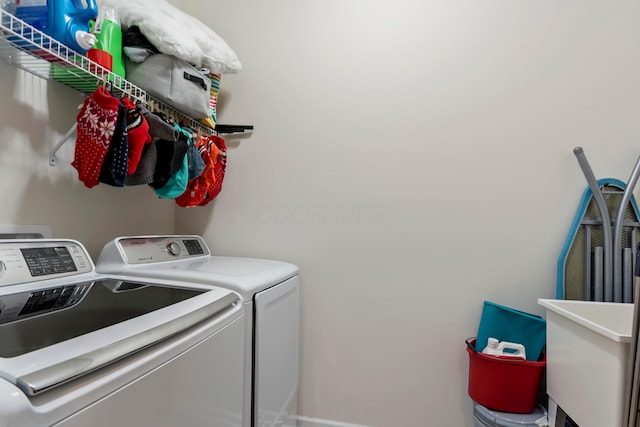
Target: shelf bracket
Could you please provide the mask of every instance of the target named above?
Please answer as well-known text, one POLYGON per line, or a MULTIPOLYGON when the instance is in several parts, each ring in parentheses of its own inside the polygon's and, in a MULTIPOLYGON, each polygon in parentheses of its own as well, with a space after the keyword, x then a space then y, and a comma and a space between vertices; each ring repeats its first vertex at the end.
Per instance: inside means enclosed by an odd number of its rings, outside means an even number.
POLYGON ((76 131, 76 124, 74 124, 69 130, 62 138, 53 148, 50 152, 49 158, 49 162, 50 166, 56 166, 56 153, 73 135, 76 131))
POLYGON ((218 134, 230 134, 228 135, 237 134, 249 134, 253 132, 254 126, 252 125, 236 125, 220 124, 216 124, 214 131, 218 134))

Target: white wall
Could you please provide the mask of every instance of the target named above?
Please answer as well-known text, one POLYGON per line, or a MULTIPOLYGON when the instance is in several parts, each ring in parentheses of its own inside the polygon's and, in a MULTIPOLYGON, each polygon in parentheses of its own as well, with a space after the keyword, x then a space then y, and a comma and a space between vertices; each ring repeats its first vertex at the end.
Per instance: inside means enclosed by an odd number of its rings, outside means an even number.
POLYGON ((95 254, 106 240, 121 234, 166 233, 176 231, 204 233, 217 253, 285 259, 301 266, 303 331, 300 415, 372 426, 471 426, 471 403, 466 393, 468 363, 463 340, 475 334, 484 299, 541 314, 535 299, 554 295, 555 262, 586 183, 572 153, 573 146, 583 145, 597 176, 626 180, 637 156, 640 62, 636 52, 640 39, 637 5, 629 0, 616 2, 469 0, 384 2, 380 0, 235 2, 173 1, 211 25, 235 48, 246 69, 239 74, 223 76, 222 122, 255 124, 256 132, 248 139, 230 140, 229 165, 223 193, 210 207, 174 210, 171 202, 158 200, 149 189, 84 188, 69 164, 73 157, 73 144, 62 147, 57 168, 48 167, 48 150, 70 126, 80 100, 73 91, 44 82, 0 61, 0 223, 49 224, 57 236, 80 238, 95 254))
POLYGON ((205 21, 229 42, 245 65, 241 74, 222 77, 221 122, 255 124, 255 133, 249 139, 231 140, 225 188, 217 201, 209 208, 178 210, 177 231, 205 234, 217 253, 283 259, 299 264, 302 274, 302 360, 300 415, 373 426, 472 426, 472 406, 466 391, 468 362, 463 339, 475 335, 484 299, 542 315, 535 300, 554 296, 556 261, 586 182, 571 149, 582 145, 597 177, 614 177, 626 181, 640 150, 638 140, 640 101, 639 12, 636 2, 464 0, 436 1, 330 0, 326 1, 248 0, 240 2, 183 0, 180 7, 205 21))
POLYGON ((102 184, 89 190, 78 180, 76 170, 69 165, 74 156, 74 139, 63 145, 57 156, 57 166, 51 167, 48 162, 49 152, 75 122, 78 105, 82 103, 82 98, 77 92, 53 82, 49 82, 5 63, 0 61, 0 167, 0 224, 41 224, 50 226, 55 237, 75 238, 83 242, 95 258, 105 242, 119 235, 147 233, 170 233, 174 230, 175 214, 173 201, 159 200, 148 186, 121 189, 102 184))

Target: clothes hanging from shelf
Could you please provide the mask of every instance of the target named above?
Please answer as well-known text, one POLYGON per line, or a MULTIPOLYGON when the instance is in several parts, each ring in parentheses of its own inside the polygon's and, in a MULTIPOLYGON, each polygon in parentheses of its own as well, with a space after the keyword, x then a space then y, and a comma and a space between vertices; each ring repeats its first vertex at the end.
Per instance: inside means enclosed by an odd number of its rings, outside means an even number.
POLYGON ((128 98, 124 97, 121 101, 126 109, 126 126, 129 154, 128 152, 127 171, 127 175, 132 175, 137 169, 143 150, 146 145, 151 143, 151 137, 149 133, 149 125, 146 119, 138 107, 128 98))
POLYGON ((208 138, 199 135, 194 144, 204 164, 204 168, 200 175, 192 179, 188 182, 186 191, 180 196, 175 199, 176 203, 182 207, 189 207, 198 206, 204 199, 209 188, 214 184, 216 179, 215 174, 215 166, 217 157, 217 153, 211 153, 210 150, 208 138))
MULTIPOLYGON (((178 132, 178 139, 172 143, 173 147, 173 154, 170 160, 166 159, 170 164, 170 174, 169 179, 162 183, 162 185, 155 181, 152 185, 156 194, 162 198, 174 199, 182 194, 186 189, 188 181, 188 172, 189 166, 187 153, 189 145, 192 144, 191 134, 185 131, 175 123, 174 126, 178 132)), ((162 159, 158 159, 159 164, 162 159)))
POLYGON ((189 127, 177 122, 162 112, 148 110, 135 104, 127 98, 118 98, 108 91, 105 84, 86 99, 77 118, 78 138, 76 145, 76 156, 72 163, 78 171, 78 177, 89 189, 100 183, 118 187, 134 185, 149 185, 159 198, 175 199, 176 204, 182 207, 207 205, 221 193, 226 167, 226 142, 218 135, 204 135, 189 127))
POLYGON ((71 164, 78 172, 79 178, 87 188, 97 186, 101 168, 110 145, 118 115, 119 100, 111 95, 104 86, 100 86, 93 94, 85 99, 82 107, 77 116, 77 135, 74 153, 74 159, 71 164))
POLYGON ((200 176, 203 172, 205 168, 205 163, 196 146, 194 142, 198 139, 198 135, 194 135, 192 138, 192 143, 189 145, 187 153, 188 159, 188 180, 190 181, 200 176))
POLYGON ((222 186, 226 171, 227 163, 227 149, 225 140, 221 137, 217 135, 208 136, 208 149, 210 155, 216 157, 215 160, 214 170, 215 180, 207 189, 203 199, 198 206, 205 206, 217 197, 222 190, 222 186), (217 152, 217 155, 212 154, 217 152))
MULTIPOLYGON (((163 187, 181 164, 182 158, 180 157, 181 145, 179 138, 179 134, 171 122, 158 114, 152 113, 148 113, 147 117, 150 124, 150 134, 152 138, 152 143, 156 148, 157 155, 151 182, 148 183, 152 188, 157 189, 163 187)), ((186 153, 186 145, 183 152, 186 153)))
POLYGON ((153 182, 157 161, 157 146, 153 142, 145 145, 142 151, 139 163, 137 168, 133 174, 127 176, 125 180, 125 186, 149 185, 153 182))
POLYGON ((126 120, 127 111, 120 99, 119 101, 117 121, 116 120, 111 140, 100 170, 99 178, 99 182, 116 187, 124 187, 127 174, 127 165, 129 154, 126 120))

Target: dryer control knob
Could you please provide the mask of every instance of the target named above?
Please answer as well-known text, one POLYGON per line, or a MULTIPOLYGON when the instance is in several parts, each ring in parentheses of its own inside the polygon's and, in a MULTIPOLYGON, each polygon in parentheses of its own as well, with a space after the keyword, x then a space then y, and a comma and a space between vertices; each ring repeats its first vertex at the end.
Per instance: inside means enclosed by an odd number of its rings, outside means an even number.
POLYGON ((175 242, 170 242, 166 247, 167 251, 172 255, 177 256, 179 255, 181 250, 179 245, 175 242))

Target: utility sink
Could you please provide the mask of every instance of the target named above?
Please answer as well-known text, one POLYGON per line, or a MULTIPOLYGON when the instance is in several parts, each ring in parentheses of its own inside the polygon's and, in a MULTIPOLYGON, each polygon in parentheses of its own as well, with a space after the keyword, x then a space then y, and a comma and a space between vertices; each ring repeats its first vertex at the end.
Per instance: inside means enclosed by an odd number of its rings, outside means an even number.
POLYGON ((634 311, 634 304, 544 299, 539 299, 538 303, 546 309, 547 330, 546 335, 547 379, 547 394, 557 403, 560 408, 582 427, 622 426, 627 370, 627 363, 629 355, 634 311))

